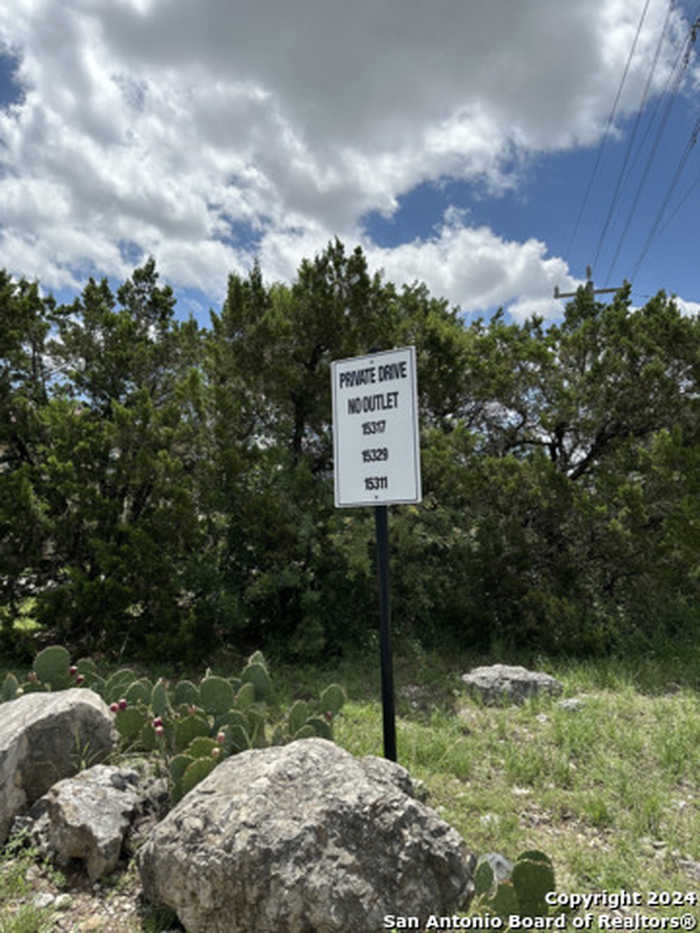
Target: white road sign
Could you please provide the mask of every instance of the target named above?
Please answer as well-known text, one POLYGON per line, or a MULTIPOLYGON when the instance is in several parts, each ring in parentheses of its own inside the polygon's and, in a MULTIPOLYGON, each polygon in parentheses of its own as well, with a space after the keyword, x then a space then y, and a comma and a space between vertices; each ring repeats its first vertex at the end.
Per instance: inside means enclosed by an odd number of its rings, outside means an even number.
POLYGON ((343 507, 416 503, 422 500, 418 424, 418 410, 415 347, 411 346, 331 362, 334 451, 335 507, 343 507))

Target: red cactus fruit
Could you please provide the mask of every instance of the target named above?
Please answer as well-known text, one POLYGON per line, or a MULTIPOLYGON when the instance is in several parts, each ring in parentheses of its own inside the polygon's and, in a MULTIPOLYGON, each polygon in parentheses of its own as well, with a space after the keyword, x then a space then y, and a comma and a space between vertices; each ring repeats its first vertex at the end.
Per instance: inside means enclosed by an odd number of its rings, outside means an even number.
POLYGON ((84 675, 80 674, 79 673, 76 677, 76 684, 80 685, 80 684, 84 683, 85 679, 84 675))
POLYGON ((127 702, 125 698, 121 698, 118 703, 119 709, 123 710, 127 708, 127 702))
POLYGON ((113 702, 110 706, 110 710, 115 713, 118 712, 119 708, 119 704, 115 702, 113 702))
POLYGON ((217 733, 216 739, 217 743, 222 744, 225 740, 225 732, 221 731, 217 733))
POLYGON ((212 757, 216 758, 220 756, 221 749, 217 746, 213 748, 212 747, 211 753, 212 757))
POLYGON ((77 666, 73 665, 69 667, 69 675, 72 676, 76 676, 77 672, 77 666))

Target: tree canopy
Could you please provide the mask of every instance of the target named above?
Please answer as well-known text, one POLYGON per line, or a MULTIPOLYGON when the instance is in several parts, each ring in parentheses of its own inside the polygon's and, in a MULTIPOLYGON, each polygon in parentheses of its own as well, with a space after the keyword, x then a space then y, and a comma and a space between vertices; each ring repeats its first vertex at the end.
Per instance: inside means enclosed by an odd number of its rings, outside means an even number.
POLYGON ((360 247, 349 254, 337 239, 312 260, 303 260, 293 284, 266 283, 257 263, 246 277, 229 275, 225 301, 206 328, 176 318, 173 291, 160 283, 152 258, 113 294, 106 280, 88 282, 74 304, 59 306, 35 284, 0 273, 0 583, 5 640, 12 644, 18 610, 30 596, 40 625, 61 641, 112 654, 198 656, 221 644, 252 644, 308 656, 367 641, 377 624, 373 521, 370 511, 334 509, 330 362, 381 347, 416 345, 424 502, 390 509, 393 624, 398 634, 432 643, 511 644, 574 652, 606 651, 628 640, 697 629, 700 582, 700 322, 662 292, 635 310, 627 288, 605 305, 581 288, 558 323, 508 323, 502 313, 470 323, 419 283, 399 289, 370 272, 360 247))

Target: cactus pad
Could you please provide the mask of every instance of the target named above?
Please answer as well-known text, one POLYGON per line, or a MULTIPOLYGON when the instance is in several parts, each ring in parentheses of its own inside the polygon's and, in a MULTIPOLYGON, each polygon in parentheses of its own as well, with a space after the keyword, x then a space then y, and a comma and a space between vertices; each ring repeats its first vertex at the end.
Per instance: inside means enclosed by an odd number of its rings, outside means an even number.
POLYGON ((169 703, 167 691, 164 683, 160 679, 154 686, 151 694, 150 705, 155 716, 164 717, 168 715, 169 709, 169 703))
POLYGON ((189 706, 201 706, 201 700, 199 691, 195 684, 188 680, 184 680, 177 683, 174 690, 173 701, 176 706, 184 705, 189 706))
POLYGON ((91 687, 94 679, 98 677, 98 674, 96 666, 93 660, 88 657, 79 659, 76 663, 77 673, 83 676, 88 687, 91 687))
POLYGON ((217 747, 218 743, 209 736, 196 736, 186 749, 185 754, 195 758, 210 756, 213 748, 217 747))
POLYGON ((519 915, 520 911, 519 902, 513 884, 509 881, 498 882, 495 895, 489 902, 489 905, 496 914, 498 914, 501 918, 506 919, 512 915, 519 915))
POLYGON ((296 700, 289 710, 288 717, 289 730, 291 734, 295 734, 304 724, 308 718, 310 713, 308 703, 303 700, 296 700))
POLYGON ((323 712, 329 711, 333 716, 337 715, 344 704, 346 698, 344 690, 338 684, 332 683, 320 694, 320 707, 323 712))
MULTIPOLYGON (((544 896, 555 889, 555 881, 553 869, 550 860, 545 856, 546 861, 520 857, 516 862, 512 874, 512 879, 517 895, 521 916, 534 917, 548 913, 548 907, 544 896)), ((527 853, 530 854, 541 855, 541 853, 527 853)))
POLYGON ((193 715, 180 720, 176 723, 174 737, 174 743, 176 751, 184 751, 196 736, 208 736, 210 731, 208 722, 204 717, 197 715, 193 715))
POLYGON ((143 729, 147 722, 148 715, 146 710, 135 707, 128 707, 118 712, 115 718, 115 725, 121 737, 127 742, 132 743, 138 740, 143 729))
POLYGON ((152 751, 156 748, 157 742, 157 737, 154 728, 150 722, 146 722, 141 731, 139 738, 139 742, 142 749, 146 751, 152 751))
POLYGON ((475 892, 475 896, 479 896, 489 894, 492 889, 494 881, 494 875, 492 867, 487 860, 481 859, 478 864, 474 876, 475 892))
POLYGON ((183 794, 187 794, 198 783, 210 773, 216 765, 216 760, 211 757, 206 758, 198 758, 187 767, 182 777, 180 782, 183 794))
POLYGON ((233 754, 249 749, 251 746, 251 741, 249 736, 247 730, 240 725, 236 724, 230 726, 225 729, 225 739, 223 745, 223 752, 225 756, 233 754))
POLYGON ((313 738, 317 736, 317 734, 313 726, 306 722, 294 735, 294 740, 309 738, 313 738))
POLYGON ((45 685, 49 685, 51 690, 60 690, 68 688, 72 682, 69 674, 70 654, 64 647, 56 645, 44 649, 35 657, 33 669, 40 681, 45 685))
POLYGON ((316 717, 310 717, 305 724, 313 729, 315 735, 319 737, 331 740, 332 738, 332 730, 330 724, 322 717, 314 716, 316 717))
POLYGON ((210 675, 201 682, 199 691, 201 699, 201 705, 207 712, 215 715, 224 713, 234 705, 234 693, 232 687, 226 679, 214 675, 210 675))
POLYGON ((142 704, 146 706, 150 703, 152 688, 150 681, 144 680, 138 680, 128 686, 124 693, 124 697, 127 701, 129 705, 133 705, 142 704))
POLYGON ((243 683, 251 683, 254 688, 256 701, 262 701, 268 699, 271 693, 272 687, 270 677, 264 665, 259 663, 249 663, 242 672, 242 679, 243 683))
POLYGON ((134 671, 127 669, 121 669, 110 676, 107 680, 104 689, 105 692, 104 697, 107 703, 119 701, 125 694, 128 687, 138 679, 134 671))
POLYGON ((6 702, 13 699, 17 696, 17 691, 19 684, 16 677, 12 673, 8 673, 4 679, 0 691, 0 702, 6 702))
POLYGON ((240 709, 246 709, 255 702, 255 688, 250 682, 242 684, 235 696, 235 705, 240 709))

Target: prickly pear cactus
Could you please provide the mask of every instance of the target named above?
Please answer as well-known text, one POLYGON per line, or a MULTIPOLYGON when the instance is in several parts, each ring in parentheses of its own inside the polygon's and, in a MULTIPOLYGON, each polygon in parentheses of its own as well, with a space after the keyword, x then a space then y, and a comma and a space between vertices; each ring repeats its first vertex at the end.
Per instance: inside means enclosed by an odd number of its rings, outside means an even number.
POLYGON ((307 721, 305 725, 311 728, 315 736, 331 740, 332 738, 332 730, 329 722, 324 718, 316 716, 312 716, 307 721))
POLYGON ((292 705, 288 713, 287 720, 290 734, 293 736, 302 728, 309 716, 310 712, 309 706, 307 702, 303 700, 297 700, 292 705))
POLYGON ((252 683, 248 682, 242 684, 235 696, 235 705, 238 709, 245 710, 255 702, 255 689, 252 683))
POLYGON ((319 702, 323 712, 330 712, 332 716, 337 715, 344 704, 346 699, 344 689, 339 685, 334 683, 325 688, 321 694, 319 702))
POLYGON ((249 662, 242 672, 241 678, 243 683, 249 683, 253 685, 255 696, 255 700, 259 702, 269 699, 272 691, 272 687, 269 674, 263 663, 253 663, 249 662))
POLYGON ((241 752, 251 748, 251 739, 246 729, 241 724, 234 724, 224 728, 224 733, 225 737, 223 745, 223 755, 227 756, 241 752))
POLYGON ((109 677, 105 684, 104 691, 104 698, 108 703, 117 702, 125 697, 126 691, 130 685, 137 681, 137 676, 133 670, 127 669, 120 669, 109 677))
POLYGON ((519 903, 517 894, 511 881, 506 880, 497 883, 495 893, 489 901, 492 912, 505 920, 512 915, 519 915, 519 903))
POLYGON ((36 657, 34 661, 33 670, 41 683, 53 691, 66 689, 72 684, 69 672, 70 664, 70 654, 63 646, 55 645, 43 649, 36 657))
POLYGON ((173 803, 177 803, 183 795, 182 782, 182 778, 187 768, 196 760, 190 756, 183 754, 178 754, 170 761, 169 770, 169 774, 171 782, 171 796, 173 803))
POLYGON ((201 706, 201 700, 199 691, 195 684, 188 680, 178 681, 174 689, 173 698, 173 702, 175 706, 201 706))
MULTIPOLYGON (((542 852, 533 850, 521 854, 516 861, 509 879, 496 882, 490 863, 482 858, 477 865, 474 876, 475 894, 471 909, 486 910, 506 921, 510 916, 525 917, 550 917, 550 908, 545 899, 546 893, 555 890, 555 878, 551 860, 542 852)), ((556 909, 552 916, 562 911, 556 909)))
POLYGON ((140 703, 146 706, 150 703, 153 686, 151 682, 145 678, 132 683, 125 689, 124 697, 127 701, 129 705, 135 705, 140 703))
POLYGON ((76 663, 77 674, 82 675, 87 686, 91 688, 94 681, 98 679, 105 683, 99 676, 95 663, 91 658, 87 657, 85 658, 80 658, 76 663))
POLYGON ((214 739, 209 736, 197 736, 190 743, 184 753, 194 758, 211 756, 212 749, 216 748, 218 743, 214 739))
POLYGON ((554 872, 551 861, 544 853, 537 851, 529 851, 520 855, 513 868, 512 881, 517 894, 520 916, 534 917, 547 915, 548 907, 545 897, 547 893, 554 890, 555 884, 554 872))
POLYGON ((204 717, 197 715, 192 715, 178 721, 175 726, 174 737, 175 750, 182 753, 197 736, 208 736, 210 731, 209 723, 204 717))
POLYGON ((6 702, 16 698, 18 696, 17 691, 19 688, 19 683, 16 677, 12 673, 8 673, 4 679, 0 691, 0 702, 6 702))
POLYGON ((215 715, 223 714, 234 706, 234 691, 226 679, 211 674, 201 682, 199 692, 203 709, 208 713, 215 715))
POLYGON ((181 779, 181 786, 183 795, 187 793, 210 773, 218 762, 211 756, 207 758, 197 758, 187 767, 181 779))
POLYGON ((129 744, 135 744, 140 738, 143 730, 149 718, 147 710, 143 707, 130 706, 118 711, 115 716, 115 725, 121 737, 129 744))
POLYGON ((150 705, 155 716, 160 717, 166 717, 169 712, 169 700, 167 690, 165 685, 161 678, 154 686, 151 694, 150 705))

